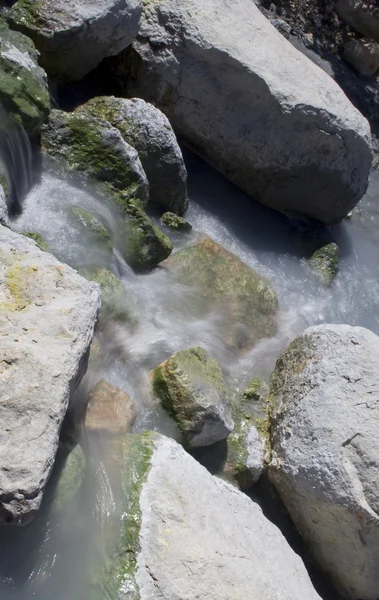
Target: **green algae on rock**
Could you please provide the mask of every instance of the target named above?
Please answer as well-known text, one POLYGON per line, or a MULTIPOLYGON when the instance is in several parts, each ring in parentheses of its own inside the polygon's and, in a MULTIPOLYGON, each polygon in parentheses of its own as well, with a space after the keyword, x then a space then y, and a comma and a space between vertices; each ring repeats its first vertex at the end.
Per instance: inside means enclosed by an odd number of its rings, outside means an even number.
POLYGON ((77 445, 69 454, 66 459, 63 467, 59 475, 57 485, 54 491, 53 509, 60 509, 68 507, 78 493, 83 483, 85 477, 86 461, 83 451, 80 445, 77 445))
POLYGON ((190 232, 192 229, 192 225, 182 217, 179 216, 171 212, 167 212, 162 215, 160 220, 162 224, 171 229, 182 232, 190 232))
POLYGON ((75 207, 71 207, 71 214, 82 230, 92 241, 106 250, 106 251, 111 252, 113 248, 112 238, 109 232, 100 220, 84 209, 79 207, 73 206, 75 207))
POLYGON ((199 347, 179 351, 154 369, 152 382, 154 391, 159 398, 163 407, 176 421, 183 435, 185 445, 192 447, 207 446, 226 438, 233 429, 233 423, 230 411, 230 393, 225 385, 221 369, 217 361, 209 357, 206 351, 199 347))
POLYGON ((37 232, 25 231, 24 230, 21 234, 35 241, 39 247, 41 249, 45 251, 49 252, 49 247, 48 245, 41 234, 37 232))
POLYGON ((276 331, 276 315, 278 304, 276 293, 268 282, 256 273, 236 256, 225 249, 209 238, 203 238, 193 245, 180 250, 169 258, 164 264, 179 282, 192 287, 198 291, 197 300, 199 305, 199 309, 205 312, 218 311, 224 320, 220 326, 222 339, 231 348, 241 350, 249 349, 262 338, 274 335, 276 331))
POLYGON ((310 267, 318 276, 325 286, 330 287, 338 271, 339 265, 339 259, 340 253, 339 248, 336 243, 332 242, 314 252, 308 262, 310 267))
POLYGON ((0 18, 0 36, 1 40, 0 55, 0 101, 12 121, 17 125, 22 125, 30 136, 37 136, 50 111, 50 99, 46 76, 42 68, 38 66, 38 54, 32 41, 21 33, 10 30, 4 21, 0 18))

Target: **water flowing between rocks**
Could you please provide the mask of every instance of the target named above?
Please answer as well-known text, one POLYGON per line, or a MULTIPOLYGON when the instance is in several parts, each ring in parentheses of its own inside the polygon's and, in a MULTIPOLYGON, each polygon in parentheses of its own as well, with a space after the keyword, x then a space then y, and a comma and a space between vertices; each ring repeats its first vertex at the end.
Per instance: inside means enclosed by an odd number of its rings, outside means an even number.
MULTIPOLYGON (((59 259, 80 270, 98 267, 110 269, 121 279, 125 289, 125 302, 134 315, 133 324, 110 323, 96 335, 103 349, 100 357, 90 361, 87 374, 75 395, 69 418, 75 413, 74 408, 82 402, 91 386, 102 378, 125 391, 134 402, 137 412, 133 431, 155 429, 177 438, 176 426, 157 406, 150 394, 149 370, 178 350, 199 344, 219 361, 232 389, 241 391, 253 376, 269 376, 280 351, 307 326, 324 322, 362 325, 379 334, 379 253, 378 214, 379 173, 373 172, 368 192, 351 218, 333 229, 311 234, 327 240, 331 237, 338 243, 341 253, 339 273, 331 289, 323 287, 304 259, 309 236, 283 216, 253 201, 196 157, 186 152, 185 157, 188 170, 190 207, 186 217, 193 226, 193 233, 172 236, 176 250, 204 233, 235 254, 270 281, 278 294, 280 308, 277 336, 260 341, 254 349, 242 356, 227 349, 220 336, 220 316, 216 312, 206 318, 196 312, 196 290, 175 283, 165 269, 159 268, 147 275, 136 275, 116 252, 111 256, 100 246, 85 236, 72 218, 72 208, 84 209, 99 219, 113 236, 117 235, 117 210, 101 203, 91 190, 45 166, 39 182, 26 196, 22 214, 11 222, 15 231, 34 231, 41 234, 51 250, 59 259)), ((88 464, 85 481, 80 495, 59 510, 52 501, 54 487, 60 467, 59 456, 40 512, 31 524, 23 528, 0 527, 0 600, 52 600, 90 600, 96 572, 106 560, 106 550, 119 521, 121 510, 116 450, 107 436, 91 435, 82 441, 88 464)), ((20 186, 18 196, 24 195, 25 173, 10 177, 20 186)), ((13 155, 25 156, 15 144, 13 155)), ((28 172, 29 167, 22 162, 22 168, 28 172)))

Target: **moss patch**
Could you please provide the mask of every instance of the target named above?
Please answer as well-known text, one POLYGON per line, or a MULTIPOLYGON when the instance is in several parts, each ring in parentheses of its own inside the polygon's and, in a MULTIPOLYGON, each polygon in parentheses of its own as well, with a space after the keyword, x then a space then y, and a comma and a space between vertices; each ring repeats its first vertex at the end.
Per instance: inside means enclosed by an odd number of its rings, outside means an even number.
POLYGON ((190 232, 192 229, 192 225, 183 218, 171 212, 165 212, 160 219, 162 224, 174 230, 184 232, 190 232))
POLYGON ((49 251, 49 247, 42 236, 42 235, 37 232, 26 231, 22 231, 21 234, 35 241, 41 250, 47 251, 48 252, 49 251))
POLYGON ((309 260, 309 266, 318 276, 324 285, 328 287, 331 285, 338 271, 339 265, 339 257, 340 253, 337 244, 333 243, 330 243, 315 252, 309 260))
POLYGON ((92 241, 102 247, 106 251, 111 252, 113 248, 111 236, 109 232, 99 219, 98 219, 86 210, 79 207, 71 207, 71 213, 77 223, 85 235, 86 233, 92 241))
POLYGON ((9 301, 0 302, 0 313, 5 314, 8 312, 14 312, 23 310, 30 304, 31 300, 29 290, 31 284, 32 286, 32 279, 38 271, 38 266, 24 266, 21 264, 16 264, 5 272, 5 283, 8 289, 10 297, 9 301))

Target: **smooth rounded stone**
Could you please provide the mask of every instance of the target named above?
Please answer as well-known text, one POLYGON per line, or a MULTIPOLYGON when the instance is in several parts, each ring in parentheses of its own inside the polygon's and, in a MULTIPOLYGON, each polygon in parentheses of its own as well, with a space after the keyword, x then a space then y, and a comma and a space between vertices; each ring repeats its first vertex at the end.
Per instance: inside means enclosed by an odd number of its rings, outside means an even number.
POLYGON ((52 110, 48 122, 42 131, 42 146, 45 153, 57 161, 63 161, 71 170, 80 172, 94 180, 107 184, 120 191, 130 199, 138 198, 144 203, 148 202, 149 188, 147 179, 136 150, 124 141, 119 131, 104 120, 95 118, 89 115, 73 113, 68 113, 58 110, 52 110))
MULTIPOLYGON (((10 30, 4 21, 0 18, 0 36, 1 40, 0 53, 0 102, 13 122, 24 127, 28 134, 37 137, 44 122, 48 116, 50 108, 50 99, 46 75, 42 68, 38 66, 39 55, 32 41, 21 33, 10 30)), ((2 124, 0 130, 7 124, 2 124)))
POLYGON ((339 261, 340 253, 338 245, 336 243, 332 242, 315 251, 309 260, 308 263, 310 267, 317 275, 326 287, 330 287, 334 279, 338 272, 339 266, 339 261))
POLYGON ((361 74, 368 77, 374 75, 379 68, 379 44, 371 41, 352 40, 344 46, 343 57, 353 68, 361 74))
POLYGON ((100 291, 97 285, 87 281, 66 265, 62 264, 49 253, 40 250, 35 242, 0 225, 0 326, 1 336, 0 359, 0 422, 0 522, 23 524, 31 520, 40 506, 45 487, 53 466, 59 440, 59 435, 70 397, 86 371, 89 350, 100 305, 100 291))
POLYGON ((124 140, 136 149, 148 179, 150 190, 150 202, 180 215, 184 214, 188 207, 187 186, 187 173, 182 154, 174 132, 167 117, 156 107, 139 98, 125 99, 112 97, 95 97, 77 110, 79 110, 107 120, 119 130, 124 140))
POLYGON ((113 435, 121 435, 127 433, 131 429, 136 415, 134 407, 128 395, 120 389, 110 384, 104 380, 100 380, 95 386, 89 394, 87 411, 85 418, 85 430, 92 432, 96 432, 101 431, 113 435))
POLYGON ((181 135, 199 155, 248 193, 268 206, 288 214, 329 224, 337 223, 355 206, 367 189, 371 160, 371 136, 368 122, 350 102, 335 81, 281 36, 251 0, 236 0, 231 11, 229 0, 151 0, 145 3, 139 34, 120 66, 120 79, 124 78, 127 94, 140 96, 158 106, 168 117, 177 134, 181 135))
POLYGON ((59 475, 55 490, 54 491, 54 499, 52 505, 52 510, 60 510, 69 507, 81 488, 85 478, 86 470, 86 460, 82 449, 80 445, 78 445, 68 454, 63 467, 59 475))
POLYGON ((171 229, 176 231, 183 232, 190 232, 192 229, 192 225, 182 217, 179 216, 171 212, 167 212, 162 215, 160 220, 162 224, 171 229))
POLYGON ((378 42, 379 42, 379 14, 377 9, 371 10, 370 11, 368 3, 361 0, 337 0, 336 7, 336 11, 340 18, 347 22, 352 27, 357 31, 363 35, 372 38, 378 42))
POLYGON ((22 235, 31 239, 36 242, 36 243, 40 249, 48 252, 49 251, 49 247, 47 243, 44 239, 42 235, 40 233, 31 231, 22 231, 21 234, 22 235))
POLYGON ((228 251, 209 238, 202 238, 193 245, 184 248, 175 253, 163 264, 180 283, 191 287, 196 291, 197 313, 206 313, 215 312, 220 315, 219 326, 221 336, 225 344, 233 349, 242 350, 249 349, 261 339, 273 336, 276 332, 276 316, 278 305, 276 293, 268 282, 240 260, 237 256, 228 251))
POLYGON ((229 484, 213 476, 174 441, 152 432, 125 436, 123 470, 124 496, 123 515, 118 539, 107 561, 107 570, 97 570, 98 584, 93 596, 94 600, 106 597, 110 600, 125 598, 148 600, 159 598, 169 600, 203 598, 209 600, 223 600, 235 598, 249 600, 321 600, 312 585, 301 559, 290 547, 278 528, 265 518, 259 506, 229 484))
POLYGON ((377 433, 379 406, 377 399, 379 386, 379 338, 367 329, 345 325, 320 325, 306 330, 278 359, 271 384, 272 418, 271 427, 272 457, 269 474, 284 502, 296 527, 319 565, 332 579, 343 597, 355 600, 376 600, 379 595, 379 441, 377 433))
POLYGON ((41 54, 41 64, 49 74, 63 81, 78 81, 95 68, 105 58, 119 53, 131 43, 138 33, 141 10, 141 0, 104 0, 97 2, 90 0, 18 0, 11 9, 8 17, 12 26, 20 30, 34 41, 41 54))
POLYGON ((225 385, 221 369, 217 361, 209 357, 206 351, 199 347, 178 351, 167 360, 154 369, 152 376, 153 389, 160 400, 163 407, 175 420, 183 434, 185 445, 191 447, 208 446, 226 438, 232 430, 234 426, 230 410, 230 393, 225 385))
POLYGON ((104 268, 97 268, 95 269, 84 269, 80 270, 80 274, 87 279, 95 282, 99 284, 101 289, 101 307, 99 315, 99 323, 100 329, 111 322, 118 321, 133 326, 137 322, 131 306, 131 300, 122 283, 112 272, 104 268))

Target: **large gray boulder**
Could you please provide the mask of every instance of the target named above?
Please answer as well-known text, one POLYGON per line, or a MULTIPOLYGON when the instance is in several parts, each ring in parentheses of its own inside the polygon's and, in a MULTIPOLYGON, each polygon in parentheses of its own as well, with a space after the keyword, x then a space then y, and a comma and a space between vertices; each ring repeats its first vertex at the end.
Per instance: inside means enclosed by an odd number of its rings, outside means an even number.
POLYGON ((167 118, 159 109, 139 98, 125 99, 110 96, 94 98, 79 108, 79 111, 92 114, 93 116, 106 119, 119 130, 124 140, 136 149, 149 182, 150 192, 149 200, 160 207, 180 215, 184 214, 188 206, 187 189, 187 173, 182 154, 174 132, 167 118))
POLYGON ((320 600, 311 583, 303 563, 290 547, 278 529, 264 517, 260 508, 245 495, 227 483, 213 476, 190 456, 174 441, 150 432, 137 436, 127 436, 124 443, 124 461, 123 465, 124 495, 123 515, 118 541, 107 563, 107 571, 96 571, 99 590, 94 589, 94 598, 151 600, 157 598, 164 600, 192 600, 196 598, 215 600, 243 599, 252 600, 320 600))
POLYGON ((378 431, 379 411, 378 395, 379 383, 379 338, 366 329, 344 325, 322 325, 307 329, 278 359, 271 386, 272 418, 271 428, 273 457, 270 467, 270 476, 278 490, 297 528, 322 568, 331 576, 344 598, 374 600, 379 597, 379 445, 378 431))
POLYGON ((118 54, 132 42, 138 32, 141 9, 141 0, 102 0, 98 3, 91 0, 19 0, 12 8, 9 16, 12 26, 20 30, 33 40, 41 54, 41 64, 49 74, 61 80, 72 81, 81 79, 98 65, 106 57, 118 54))
POLYGON ((323 71, 292 46, 265 18, 252 0, 235 0, 232 9, 229 0, 151 0, 145 3, 140 32, 125 60, 128 73, 125 83, 129 95, 138 95, 154 103, 166 113, 177 133, 181 134, 201 156, 247 192, 273 208, 330 224, 338 222, 354 207, 366 190, 371 162, 370 131, 368 123, 353 106, 336 83, 323 71))
MULTIPOLYGON (((32 41, 21 33, 10 30, 6 24, 0 18, 0 103, 13 123, 23 126, 30 136, 38 135, 50 109, 50 99, 45 71, 38 65, 39 54, 32 41)), ((7 117, 1 113, 0 129, 1 137, 0 154, 6 149, 6 138, 8 134, 8 128, 7 117)))
POLYGON ((68 406, 70 395, 78 384, 86 369, 89 348, 100 304, 100 294, 98 286, 85 280, 69 267, 60 263, 50 254, 39 249, 35 242, 0 226, 0 330, 1 334, 0 359, 0 522, 23 524, 31 520, 40 505, 46 483, 50 475, 58 446, 60 429, 68 406))

